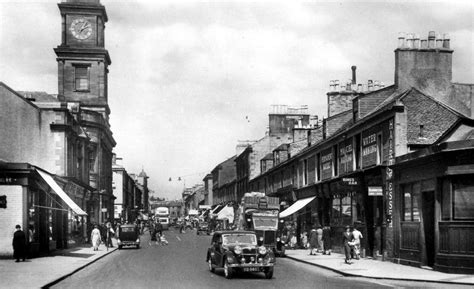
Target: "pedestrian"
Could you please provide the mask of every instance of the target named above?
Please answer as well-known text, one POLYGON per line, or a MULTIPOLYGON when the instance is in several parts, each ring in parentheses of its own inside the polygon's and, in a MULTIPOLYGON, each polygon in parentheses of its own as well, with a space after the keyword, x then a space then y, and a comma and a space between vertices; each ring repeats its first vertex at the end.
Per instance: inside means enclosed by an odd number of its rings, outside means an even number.
POLYGON ((34 227, 33 225, 29 225, 28 228, 28 233, 27 235, 28 239, 27 250, 29 258, 31 258, 32 254, 33 254, 32 249, 32 244, 34 241, 34 227))
POLYGON ((310 232, 310 242, 309 240, 310 246, 310 255, 316 255, 316 249, 318 245, 317 236, 316 228, 314 226, 310 232))
POLYGON ((156 228, 156 233, 159 234, 157 235, 161 237, 162 235, 163 227, 161 223, 162 222, 158 222, 156 228))
POLYGON ((323 240, 322 235, 323 237, 323 231, 321 226, 319 224, 316 231, 317 237, 318 247, 317 251, 319 252, 323 252, 323 240))
POLYGON ((301 244, 304 249, 308 248, 308 239, 307 232, 303 232, 301 238, 301 244))
POLYGON ((24 262, 26 258, 27 241, 26 236, 26 235, 21 229, 21 225, 16 225, 15 227, 16 231, 14 232, 12 244, 14 253, 14 258, 17 260, 14 262, 19 262, 21 258, 24 262))
POLYGON ((331 229, 329 226, 325 226, 323 229, 323 243, 324 249, 323 254, 331 255, 332 244, 331 239, 331 229))
POLYGON ((351 264, 350 260, 351 256, 351 248, 353 237, 351 232, 351 228, 348 226, 346 226, 343 235, 343 243, 345 255, 345 263, 347 264, 351 264))
POLYGON ((101 235, 100 231, 98 227, 98 225, 94 225, 94 228, 91 233, 91 238, 93 249, 94 251, 98 251, 98 248, 100 244, 101 240, 101 235))
POLYGON ((113 246, 112 237, 115 233, 110 222, 108 222, 107 225, 106 237, 107 247, 109 247, 113 248, 113 246))
POLYGON ((360 254, 361 240, 363 237, 362 233, 358 230, 356 226, 354 226, 353 232, 352 230, 354 249, 355 257, 358 261, 360 258, 360 254))

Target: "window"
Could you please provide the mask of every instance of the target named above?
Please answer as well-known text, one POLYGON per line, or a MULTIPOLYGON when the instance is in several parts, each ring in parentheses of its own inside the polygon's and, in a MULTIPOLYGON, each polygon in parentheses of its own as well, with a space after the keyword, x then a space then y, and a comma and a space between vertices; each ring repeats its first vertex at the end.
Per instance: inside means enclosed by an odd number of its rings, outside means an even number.
POLYGON ((280 176, 280 186, 281 188, 284 187, 284 173, 285 172, 281 171, 280 176))
POLYGON ((333 160, 332 158, 333 164, 333 176, 338 176, 338 147, 339 146, 335 145, 333 147, 333 160))
POLYGON ((296 169, 294 165, 293 165, 291 169, 291 184, 294 185, 296 184, 296 169))
POLYGON ((453 219, 474 219, 474 180, 472 179, 462 178, 464 179, 457 179, 453 184, 453 219))
POLYGON ((75 75, 74 73, 75 79, 75 90, 78 91, 88 91, 89 89, 89 73, 90 67, 88 66, 75 66, 75 75))
POLYGON ((303 162, 303 185, 307 185, 308 183, 308 163, 306 158, 303 162))
POLYGON ((355 166, 356 169, 360 169, 361 167, 361 135, 359 134, 355 136, 355 148, 354 152, 355 166))
POLYGON ((377 164, 381 164, 383 161, 383 151, 382 134, 378 134, 377 137, 377 164))
POLYGON ((321 155, 318 153, 316 157, 316 180, 319 181, 321 180, 321 155))
POLYGON ((420 218, 418 205, 417 194, 413 190, 413 186, 411 185, 405 185, 403 191, 404 192, 403 199, 403 221, 407 221, 418 222, 420 221, 420 218))

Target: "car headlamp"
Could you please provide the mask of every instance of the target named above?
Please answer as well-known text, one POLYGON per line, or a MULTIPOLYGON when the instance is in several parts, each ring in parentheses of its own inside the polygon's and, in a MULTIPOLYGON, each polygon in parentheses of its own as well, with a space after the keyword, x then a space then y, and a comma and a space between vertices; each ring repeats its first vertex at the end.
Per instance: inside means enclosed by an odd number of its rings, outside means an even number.
POLYGON ((140 241, 139 237, 136 241, 138 244, 140 241))
POLYGON ((265 238, 261 237, 260 236, 259 241, 262 241, 262 243, 264 239, 265 238))
POLYGON ((239 246, 235 246, 234 249, 234 253, 238 255, 242 253, 242 248, 239 246))
POLYGON ((259 247, 258 250, 259 254, 263 255, 267 253, 267 249, 263 246, 259 247))
POLYGON ((280 242, 280 238, 278 236, 276 239, 277 242, 280 242))

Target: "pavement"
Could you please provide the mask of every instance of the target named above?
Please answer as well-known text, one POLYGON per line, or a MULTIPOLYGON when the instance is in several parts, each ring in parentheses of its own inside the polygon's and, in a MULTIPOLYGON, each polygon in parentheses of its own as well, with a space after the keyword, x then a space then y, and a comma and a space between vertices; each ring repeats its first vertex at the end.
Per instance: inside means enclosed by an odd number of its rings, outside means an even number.
POLYGON ((351 260, 352 264, 346 264, 344 261, 345 257, 343 254, 333 253, 330 255, 316 254, 318 255, 309 255, 309 250, 300 250, 286 250, 286 256, 291 259, 333 271, 345 276, 380 279, 401 280, 408 281, 433 282, 451 284, 474 285, 474 275, 464 274, 457 274, 445 273, 422 268, 398 264, 388 261, 377 260, 370 258, 362 258, 359 260, 351 260))
MULTIPOLYGON (((118 249, 114 238, 114 247, 107 249, 103 244, 99 247, 99 251, 93 251, 89 245, 81 246, 64 250, 56 250, 47 256, 32 259, 28 259, 24 262, 15 263, 13 259, 5 260, 0 260, 0 288, 38 288, 49 287, 80 271, 89 265, 118 249)), ((329 255, 309 255, 307 250, 286 250, 287 258, 296 261, 330 270, 344 276, 394 280, 443 283, 448 284, 474 285, 474 275, 444 273, 422 268, 397 264, 387 261, 376 260, 369 258, 363 258, 359 260, 352 260, 352 265, 345 264, 344 255, 336 253, 329 255)), ((196 249, 196 239, 192 238, 184 248, 188 247, 196 249)), ((181 244, 182 235, 176 235, 176 241, 181 244)), ((180 246, 179 252, 184 249, 180 246)), ((151 255, 152 260, 156 259, 151 255)), ((133 250, 129 252, 135 254, 133 250)))
POLYGON ((106 249, 105 245, 101 244, 98 251, 94 251, 90 245, 84 245, 62 250, 56 250, 52 252, 48 256, 28 259, 24 262, 16 263, 13 258, 0 260, 0 288, 46 288, 75 273, 92 263, 117 250, 116 240, 113 238, 114 247, 106 249))

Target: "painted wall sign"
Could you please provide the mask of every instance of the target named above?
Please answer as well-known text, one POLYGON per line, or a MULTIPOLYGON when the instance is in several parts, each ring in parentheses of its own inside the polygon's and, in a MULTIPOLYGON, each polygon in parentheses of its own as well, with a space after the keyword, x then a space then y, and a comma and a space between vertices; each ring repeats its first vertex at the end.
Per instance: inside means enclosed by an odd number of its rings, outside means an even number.
MULTIPOLYGON (((390 167, 386 167, 386 191, 387 213, 386 211, 387 217, 387 222, 390 228, 394 225, 392 224, 393 202, 393 171, 390 167)), ((394 141, 394 120, 392 117, 389 121, 388 126, 389 135, 388 140, 388 148, 387 163, 389 166, 395 164, 394 141)))
POLYGON ((353 150, 352 139, 349 139, 339 144, 339 173, 342 174, 353 171, 353 150))
POLYGON ((321 179, 324 179, 322 180, 328 179, 332 177, 333 165, 333 158, 332 149, 327 149, 321 153, 321 179))
POLYGON ((378 164, 377 163, 377 136, 380 132, 380 128, 378 127, 374 127, 372 128, 367 130, 362 133, 362 167, 366 167, 378 164))

